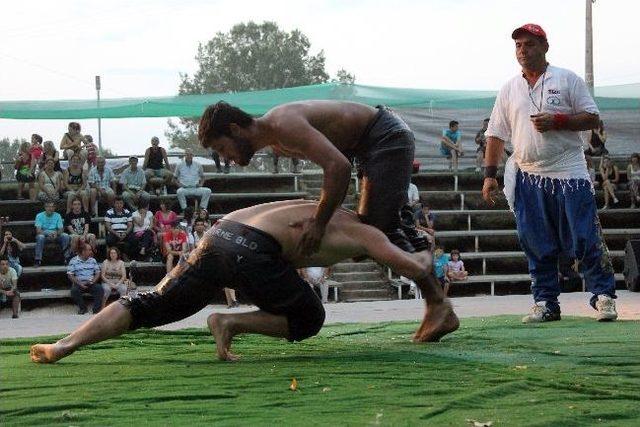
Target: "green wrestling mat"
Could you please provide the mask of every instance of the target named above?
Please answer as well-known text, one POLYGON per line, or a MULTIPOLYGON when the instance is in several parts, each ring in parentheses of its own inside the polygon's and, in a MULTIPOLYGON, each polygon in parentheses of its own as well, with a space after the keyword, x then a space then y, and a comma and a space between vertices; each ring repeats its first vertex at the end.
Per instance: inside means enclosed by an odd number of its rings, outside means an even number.
POLYGON ((243 357, 239 363, 218 362, 214 357, 214 342, 206 330, 186 330, 175 332, 141 331, 88 347, 53 365, 35 365, 28 359, 29 346, 35 342, 51 342, 51 338, 5 340, 0 342, 0 423, 4 425, 241 425, 445 425, 460 426, 489 423, 495 426, 531 426, 640 425, 640 322, 629 321, 606 324, 579 317, 542 325, 521 325, 517 316, 463 319, 461 329, 439 343, 418 345, 409 342, 417 323, 346 324, 325 327, 319 336, 297 344, 258 336, 236 337, 232 350, 243 357), (291 386, 293 377, 298 384, 294 392, 291 386))

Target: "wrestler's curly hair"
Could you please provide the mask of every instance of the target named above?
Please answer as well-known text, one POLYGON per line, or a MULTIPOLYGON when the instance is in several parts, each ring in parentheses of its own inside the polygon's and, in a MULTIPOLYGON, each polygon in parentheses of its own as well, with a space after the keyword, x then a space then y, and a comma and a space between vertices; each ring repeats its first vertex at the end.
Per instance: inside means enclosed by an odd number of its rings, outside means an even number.
POLYGON ((199 121, 198 136, 199 142, 202 144, 211 139, 223 136, 230 136, 230 124, 234 123, 243 128, 248 127, 254 120, 252 116, 242 110, 223 101, 217 103, 209 106, 204 112, 199 121))

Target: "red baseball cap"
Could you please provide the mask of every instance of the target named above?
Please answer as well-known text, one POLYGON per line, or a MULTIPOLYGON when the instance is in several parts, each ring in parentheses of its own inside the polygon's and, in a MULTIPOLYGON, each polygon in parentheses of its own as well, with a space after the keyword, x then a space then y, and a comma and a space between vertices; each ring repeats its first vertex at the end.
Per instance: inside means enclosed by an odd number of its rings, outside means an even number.
POLYGON ((546 42, 547 38, 545 31, 542 28, 542 27, 536 24, 529 23, 517 28, 512 32, 512 39, 516 39, 521 33, 525 32, 537 37, 543 38, 546 42))

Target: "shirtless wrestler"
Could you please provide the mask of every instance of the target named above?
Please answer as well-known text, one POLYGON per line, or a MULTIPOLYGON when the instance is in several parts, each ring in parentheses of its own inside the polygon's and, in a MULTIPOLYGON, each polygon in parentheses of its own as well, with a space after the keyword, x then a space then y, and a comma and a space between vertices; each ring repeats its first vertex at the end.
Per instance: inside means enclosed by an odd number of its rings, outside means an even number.
POLYGON ((203 309, 221 288, 228 287, 242 291, 260 310, 234 314, 214 313, 208 317, 208 325, 215 339, 218 358, 233 361, 237 357, 230 352, 232 338, 238 334, 253 333, 286 338, 290 341, 299 341, 317 334, 324 322, 325 311, 318 297, 296 272, 297 268, 332 265, 344 259, 360 256, 368 256, 418 283, 426 302, 426 310, 422 323, 414 335, 415 342, 435 341, 458 328, 459 322, 431 271, 432 260, 428 250, 410 255, 396 247, 376 228, 361 223, 354 212, 339 208, 328 224, 319 250, 310 257, 302 257, 295 251, 301 228, 291 227, 292 222, 312 214, 317 208, 317 201, 291 200, 258 205, 230 213, 210 229, 186 261, 177 265, 152 291, 122 298, 108 306, 68 336, 53 344, 36 344, 30 349, 33 362, 52 363, 72 353, 80 347, 108 339, 140 327, 153 327, 177 321, 190 316, 203 309))
POLYGON ((305 256, 317 251, 329 220, 344 198, 351 178, 351 162, 355 161, 358 171, 362 176, 361 195, 357 211, 362 221, 383 231, 393 244, 408 252, 420 251, 428 248, 428 243, 413 227, 400 225, 400 210, 406 202, 415 150, 414 135, 406 123, 392 111, 382 106, 375 108, 362 104, 350 102, 316 100, 284 104, 274 108, 258 119, 237 108, 223 102, 209 106, 202 115, 199 124, 199 139, 202 146, 217 151, 224 157, 246 167, 256 151, 269 146, 278 155, 310 160, 322 167, 324 173, 320 201, 316 209, 298 220, 303 232, 298 235, 296 250, 305 256))

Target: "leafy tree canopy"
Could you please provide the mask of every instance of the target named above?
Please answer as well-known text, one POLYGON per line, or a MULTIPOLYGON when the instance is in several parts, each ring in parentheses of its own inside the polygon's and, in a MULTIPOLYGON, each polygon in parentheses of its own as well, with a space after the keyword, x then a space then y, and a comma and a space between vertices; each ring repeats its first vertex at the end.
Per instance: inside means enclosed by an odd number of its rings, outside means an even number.
MULTIPOLYGON (((330 79, 325 69, 325 56, 322 50, 313 56, 310 52, 311 43, 303 33, 296 29, 289 32, 280 29, 275 22, 254 23, 248 22, 234 25, 228 33, 219 32, 210 40, 204 44, 199 44, 195 58, 198 64, 198 69, 193 75, 185 74, 180 75, 179 93, 182 95, 274 89, 323 83, 330 79)), ((168 120, 169 129, 165 133, 174 148, 198 147, 196 135, 197 120, 193 118, 181 118, 179 123, 168 120)), ((337 76, 337 80, 354 83, 355 77, 341 69, 337 76)))

